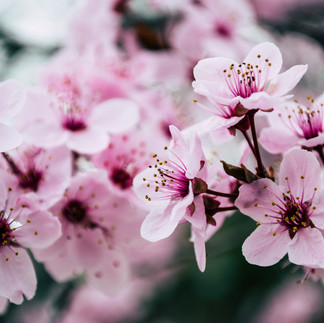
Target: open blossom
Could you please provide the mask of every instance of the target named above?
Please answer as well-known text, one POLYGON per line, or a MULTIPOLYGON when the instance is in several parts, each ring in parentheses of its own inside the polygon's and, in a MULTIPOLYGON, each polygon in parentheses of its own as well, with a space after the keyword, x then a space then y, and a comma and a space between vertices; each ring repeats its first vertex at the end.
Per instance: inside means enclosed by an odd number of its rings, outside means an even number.
POLYGON ((25 88, 17 82, 13 80, 8 80, 0 83, 0 139, 0 151, 2 152, 7 151, 16 147, 21 144, 22 140, 21 134, 13 127, 10 124, 12 120, 18 113, 21 109, 25 101, 26 97, 25 88))
POLYGON ((282 66, 282 57, 279 49, 273 43, 265 42, 256 46, 251 50, 242 63, 238 63, 232 59, 221 57, 207 58, 199 61, 194 70, 195 81, 193 83, 194 91, 207 97, 214 106, 213 110, 216 115, 227 119, 237 116, 235 107, 240 103, 245 109, 256 109, 267 110, 272 109, 274 105, 282 101, 287 98, 286 94, 293 89, 307 70, 307 65, 295 65, 284 73, 278 74, 282 66))
POLYGON ((139 110, 137 104, 131 100, 120 98, 116 98, 97 103, 87 96, 82 96, 82 91, 67 80, 67 87, 66 92, 57 94, 56 97, 44 93, 38 92, 30 93, 25 108, 25 114, 21 116, 20 122, 26 142, 46 148, 49 148, 64 144, 70 149, 79 153, 91 154, 104 150, 107 146, 109 142, 109 134, 116 134, 122 133, 132 128, 138 122, 139 114, 139 110))
POLYGON ((34 295, 36 287, 36 278, 31 259, 24 248, 40 249, 46 248, 50 245, 58 238, 61 233, 61 227, 59 221, 55 218, 47 211, 38 209, 32 198, 21 196, 16 199, 11 199, 10 195, 15 194, 10 187, 8 188, 0 181, 0 269, 1 273, 0 280, 0 298, 7 298, 11 302, 18 304, 23 303, 23 294, 27 299, 31 299, 34 295))
POLYGON ((281 153, 288 150, 290 148, 296 146, 314 147, 324 144, 324 130, 323 126, 324 118, 324 93, 315 100, 308 96, 307 106, 302 105, 297 101, 290 101, 277 107, 275 112, 271 113, 268 117, 270 123, 270 127, 263 129, 260 136, 260 141, 264 148, 273 153, 281 153))
POLYGON ((196 178, 204 180, 206 175, 204 166, 205 160, 202 150, 199 138, 195 136, 184 137, 178 129, 174 126, 170 126, 170 130, 173 139, 169 147, 165 147, 165 153, 160 155, 153 155, 156 163, 137 175, 134 180, 134 189, 137 194, 142 200, 146 200, 152 208, 143 223, 141 229, 141 233, 142 237, 150 241, 156 241, 168 237, 175 229, 180 221, 188 221, 193 225, 197 227, 202 227, 206 222, 206 218, 203 208, 203 204, 201 196, 194 197, 194 181, 196 178))
POLYGON ((112 190, 117 195, 123 196, 136 202, 138 200, 132 189, 133 179, 144 167, 149 165, 152 153, 149 149, 148 138, 143 136, 148 134, 147 133, 143 134, 137 128, 136 131, 128 132, 127 134, 119 135, 114 135, 106 150, 93 156, 92 160, 95 166, 101 169, 105 169, 107 172, 108 183, 112 190))
POLYGON ((62 237, 47 249, 38 251, 35 255, 38 260, 45 262, 46 268, 57 281, 64 281, 72 278, 80 274, 85 273, 87 281, 92 286, 106 294, 110 295, 118 292, 127 281, 129 273, 128 263, 125 256, 124 248, 127 248, 127 244, 134 242, 134 235, 139 239, 139 235, 134 229, 134 221, 138 221, 133 207, 124 199, 116 198, 108 188, 103 171, 75 175, 64 195, 50 210, 60 221, 62 225, 62 237))
POLYGON ((324 267, 324 241, 321 231, 324 227, 324 208, 323 193, 320 180, 320 166, 313 153, 295 149, 286 154, 282 162, 279 174, 279 186, 269 179, 262 179, 241 186, 239 190, 240 194, 235 204, 241 212, 249 216, 257 222, 258 228, 247 238, 242 247, 243 253, 248 262, 262 266, 269 266, 275 264, 288 253, 290 262, 315 268, 324 267))
POLYGON ((18 191, 22 194, 30 192, 36 193, 40 202, 43 202, 45 208, 50 206, 55 203, 69 183, 72 171, 72 158, 70 150, 63 146, 55 147, 50 149, 46 149, 22 144, 18 148, 7 153, 2 156, 4 165, 3 167, 9 174, 3 178, 6 182, 13 190, 18 191))

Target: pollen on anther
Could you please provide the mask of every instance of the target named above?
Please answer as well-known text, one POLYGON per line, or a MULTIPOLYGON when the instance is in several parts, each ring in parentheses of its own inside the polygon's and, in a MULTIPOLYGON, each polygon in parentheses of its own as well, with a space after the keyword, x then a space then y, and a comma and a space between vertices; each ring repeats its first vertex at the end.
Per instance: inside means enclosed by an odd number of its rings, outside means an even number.
POLYGON ((277 204, 274 202, 272 202, 272 205, 275 206, 277 204))
POLYGON ((256 222, 256 225, 259 226, 260 226, 260 222, 256 222))
POLYGON ((6 256, 5 261, 8 261, 10 259, 7 257, 6 256))
POLYGON ((265 217, 268 217, 268 214, 264 214, 265 217))
POLYGON ((318 188, 316 187, 314 189, 316 192, 318 188))
POLYGON ((257 207, 259 205, 256 203, 255 202, 254 207, 257 207))
POLYGON ((311 208, 314 210, 317 208, 314 206, 311 208))
POLYGON ((264 189, 267 189, 267 185, 266 186, 265 184, 264 189))
POLYGON ((164 146, 164 150, 167 150, 169 148, 166 146, 164 146))
POLYGON ((276 236, 276 232, 273 232, 272 235, 275 236, 276 236))
POLYGON ((305 177, 303 176, 299 177, 302 179, 305 179, 305 177))
POLYGON ((37 236, 38 234, 37 230, 36 232, 35 230, 34 235, 37 236))
POLYGON ((15 252, 15 256, 18 256, 19 253, 17 252, 15 252))
POLYGON ((285 180, 288 180, 288 177, 285 177, 285 180))
POLYGON ((151 184, 147 183, 147 187, 150 187, 150 185, 151 184))
POLYGON ((31 223, 31 220, 29 219, 27 219, 27 223, 31 223))

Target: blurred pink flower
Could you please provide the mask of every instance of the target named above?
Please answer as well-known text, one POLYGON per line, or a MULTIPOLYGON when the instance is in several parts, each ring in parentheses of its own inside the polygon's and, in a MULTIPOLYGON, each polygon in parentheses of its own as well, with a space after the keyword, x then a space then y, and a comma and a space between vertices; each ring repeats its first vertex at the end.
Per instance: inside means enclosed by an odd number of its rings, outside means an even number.
POLYGON ((116 98, 104 101, 98 104, 94 103, 87 97, 82 97, 79 89, 67 80, 66 91, 60 94, 55 98, 44 93, 31 93, 23 115, 21 117, 20 123, 27 142, 39 146, 46 148, 50 148, 64 144, 70 149, 79 153, 91 154, 104 150, 107 146, 109 142, 109 133, 122 133, 130 129, 138 122, 139 116, 139 112, 137 104, 131 100, 120 98, 116 98))
POLYGON ((1 100, 0 107, 0 139, 1 137, 0 146, 0 152, 4 152, 14 148, 20 145, 22 141, 22 136, 10 123, 15 116, 19 113, 25 102, 26 96, 25 90, 22 85, 17 82, 13 80, 8 80, 0 83, 0 96, 1 100))
POLYGON ((24 144, 4 155, 6 162, 3 167, 13 176, 4 176, 3 178, 8 186, 12 187, 16 191, 20 191, 21 194, 32 192, 36 192, 40 202, 47 208, 55 203, 68 185, 72 172, 72 154, 66 147, 62 146, 46 149, 24 144))

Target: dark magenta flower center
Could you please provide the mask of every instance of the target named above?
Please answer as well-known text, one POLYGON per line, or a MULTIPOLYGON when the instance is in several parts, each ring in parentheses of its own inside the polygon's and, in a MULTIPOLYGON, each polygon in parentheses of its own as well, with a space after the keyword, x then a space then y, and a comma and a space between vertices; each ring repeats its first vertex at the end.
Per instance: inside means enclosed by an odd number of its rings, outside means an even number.
POLYGON ((30 189, 35 192, 37 192, 39 184, 42 178, 42 172, 39 171, 33 168, 31 169, 29 169, 28 172, 24 173, 19 175, 19 183, 20 187, 26 189, 30 189))
POLYGON ((110 179, 117 185, 122 189, 126 189, 132 186, 133 177, 125 170, 124 169, 114 168, 110 176, 110 179))
POLYGON ((10 227, 8 223, 7 219, 4 218, 4 211, 0 211, 0 247, 3 246, 5 246, 9 244, 13 237, 12 234, 13 230, 10 227))
POLYGON ((87 217, 87 206, 83 203, 77 200, 70 200, 65 206, 62 211, 63 216, 72 223, 77 224, 84 222, 87 217))

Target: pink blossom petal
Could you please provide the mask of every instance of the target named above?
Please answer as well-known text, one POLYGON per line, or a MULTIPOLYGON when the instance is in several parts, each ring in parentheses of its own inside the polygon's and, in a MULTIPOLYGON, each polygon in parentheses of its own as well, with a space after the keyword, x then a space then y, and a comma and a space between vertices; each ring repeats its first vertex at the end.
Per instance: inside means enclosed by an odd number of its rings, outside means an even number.
POLYGON ((104 132, 96 129, 88 128, 86 130, 78 131, 69 133, 69 137, 67 143, 68 148, 72 150, 80 153, 89 154, 97 153, 102 151, 108 146, 109 140, 109 135, 104 132))
POLYGON ((8 305, 8 299, 3 297, 0 297, 0 314, 4 314, 6 312, 8 305))
POLYGON ((279 74, 276 78, 272 80, 269 86, 270 87, 266 89, 266 92, 270 93, 271 95, 280 96, 284 95, 293 89, 300 80, 305 73, 306 73, 308 66, 309 65, 295 65, 288 70, 283 73, 279 74))
POLYGON ((255 46, 249 53, 245 58, 244 62, 249 63, 254 66, 258 64, 258 68, 263 72, 260 73, 261 77, 260 83, 263 84, 268 80, 270 80, 276 76, 277 76, 282 66, 282 56, 280 51, 277 46, 270 42, 264 42, 255 46), (269 63, 271 64, 269 67, 269 63))
POLYGON ((56 257, 46 260, 45 265, 46 270, 47 270, 56 281, 60 282, 64 282, 70 279, 74 278, 79 275, 83 272, 78 264, 76 264, 74 260, 71 256, 71 252, 67 252, 66 248, 64 248, 60 253, 58 257, 56 257))
POLYGON ((0 99, 1 97, 0 106, 0 120, 7 120, 12 118, 17 115, 20 110, 25 102, 26 98, 26 93, 24 87, 19 83, 13 80, 8 80, 0 83, 0 99))
POLYGON ((252 93, 250 97, 244 98, 240 98, 240 101, 243 106, 247 109, 254 109, 267 110, 271 109, 277 104, 283 101, 288 98, 288 96, 284 97, 270 96, 267 92, 263 91, 259 92, 252 93))
POLYGON ((89 119, 89 124, 99 127, 110 133, 116 134, 125 132, 129 130, 137 124, 139 120, 139 107, 135 102, 128 99, 119 98, 115 98, 103 102, 97 106, 95 108, 92 114, 89 119))
POLYGON ((165 193, 161 190, 155 191, 156 186, 150 182, 153 178, 156 173, 156 169, 152 167, 153 168, 148 168, 143 171, 134 177, 133 184, 134 190, 138 198, 143 201, 147 202, 146 195, 152 199, 149 202, 152 207, 156 205, 165 205, 169 204, 170 199, 165 199, 165 193))
POLYGON ((206 258, 205 237, 205 230, 198 229, 194 227, 192 227, 192 233, 190 241, 194 242, 194 250, 197 263, 198 267, 201 272, 204 272, 206 267, 206 258))
POLYGON ((61 226, 59 220, 55 217, 48 211, 36 211, 29 214, 27 222, 23 226, 16 230, 15 235, 18 243, 25 247, 32 248, 40 249, 45 248, 49 246, 57 240, 61 234, 61 226))
MULTIPOLYGON (((207 58, 199 61, 195 67, 194 66, 193 72, 194 76, 197 81, 203 80, 204 81, 215 81, 221 83, 223 83, 225 75, 224 70, 229 69, 232 64, 237 65, 237 62, 233 60, 228 58, 218 57, 214 57, 212 58, 207 58)), ((214 91, 219 91, 216 87, 214 91)))
POLYGON ((316 227, 320 229, 324 230, 324 196, 323 191, 319 191, 315 196, 313 200, 312 206, 313 210, 312 208, 311 220, 315 226, 316 227))
POLYGON ((319 187, 320 183, 320 179, 319 175, 320 171, 320 167, 319 163, 314 155, 310 152, 304 150, 298 149, 294 149, 285 155, 283 160, 281 164, 279 175, 279 184, 283 192, 290 191, 295 198, 298 197, 305 201, 311 199, 314 193, 314 189, 319 187))
POLYGON ((320 134, 316 137, 308 139, 303 139, 299 140, 298 144, 301 146, 310 147, 315 147, 319 145, 323 145, 324 143, 324 133, 320 134))
POLYGON ((122 254, 114 250, 108 250, 106 257, 101 260, 101 265, 99 268, 94 266, 87 270, 87 279, 88 283, 103 293, 109 296, 115 295, 125 286, 129 279, 130 273, 127 260, 125 258, 122 254))
POLYGON ((271 127, 262 130, 260 136, 259 140, 263 147, 269 152, 273 154, 276 154, 285 152, 298 143, 298 137, 297 137, 290 132, 286 131, 285 132, 285 128, 281 128, 275 129, 271 127))
POLYGON ((39 147, 50 148, 64 144, 67 139, 67 131, 65 131, 56 124, 45 123, 42 119, 42 122, 34 123, 23 132, 24 138, 27 143, 35 145, 39 147))
POLYGON ((321 267, 323 268, 324 264, 324 241, 323 236, 319 230, 309 227, 300 229, 293 238, 288 250, 288 256, 290 261, 295 264, 302 265, 314 268, 321 267))
POLYGON ((261 225, 247 238, 243 244, 242 249, 243 254, 249 263, 261 266, 269 266, 273 265, 283 258, 287 252, 291 240, 287 231, 281 232, 283 227, 272 225, 269 226, 265 224, 266 225, 261 225), (276 235, 272 234, 276 231, 276 235))
POLYGON ((5 152, 14 148, 15 148, 21 144, 23 139, 22 138, 21 134, 12 127, 0 123, 0 152, 5 152))
POLYGON ((206 227, 206 218, 205 209, 203 201, 202 195, 198 195, 194 200, 194 212, 192 215, 188 207, 184 216, 185 219, 193 225, 191 226, 201 229, 206 227))
POLYGON ((262 223, 272 223, 275 221, 272 217, 278 217, 277 210, 273 203, 280 205, 282 197, 282 192, 279 188, 274 182, 269 179, 261 179, 248 184, 243 184, 239 189, 239 197, 235 200, 235 205, 242 213, 246 214, 256 221, 262 223))
POLYGON ((183 135, 188 135, 188 133, 193 132, 197 134, 197 135, 201 137, 209 133, 213 132, 213 137, 216 137, 219 144, 233 137, 227 129, 231 127, 239 122, 245 116, 239 117, 234 117, 227 119, 216 115, 195 124, 182 130, 183 135))
POLYGON ((194 195, 192 189, 192 183, 190 182, 188 187, 189 191, 188 193, 182 200, 176 201, 174 206, 171 212, 171 220, 174 221, 178 221, 178 222, 183 218, 186 213, 188 207, 194 200, 194 195))
POLYGON ((226 83, 227 82, 206 81, 202 80, 200 81, 194 81, 192 84, 193 87, 195 92, 205 96, 208 97, 211 102, 214 102, 218 104, 232 106, 234 108, 239 101, 239 98, 234 95, 230 90, 226 83))
POLYGON ((36 278, 32 262, 26 251, 24 249, 11 247, 10 249, 6 247, 1 247, 0 265, 0 269, 1 273, 0 278, 0 296, 7 298, 12 302, 16 304, 21 304, 23 301, 23 294, 27 299, 31 299, 34 296, 36 288, 36 278), (9 258, 6 262, 5 258, 9 258))
POLYGON ((93 229, 91 230, 87 230, 83 231, 80 235, 75 234, 67 243, 70 243, 70 247, 74 254, 73 257, 75 260, 75 262, 83 268, 90 268, 97 265, 99 259, 103 259, 106 255, 107 248, 106 244, 102 243, 105 239, 100 229, 93 229))
POLYGON ((152 210, 146 217, 142 224, 141 229, 141 236, 145 239, 149 241, 153 242, 169 237, 173 232, 179 223, 179 219, 175 217, 171 217, 170 214, 172 210, 172 205, 168 205, 166 208, 158 207, 152 210))

